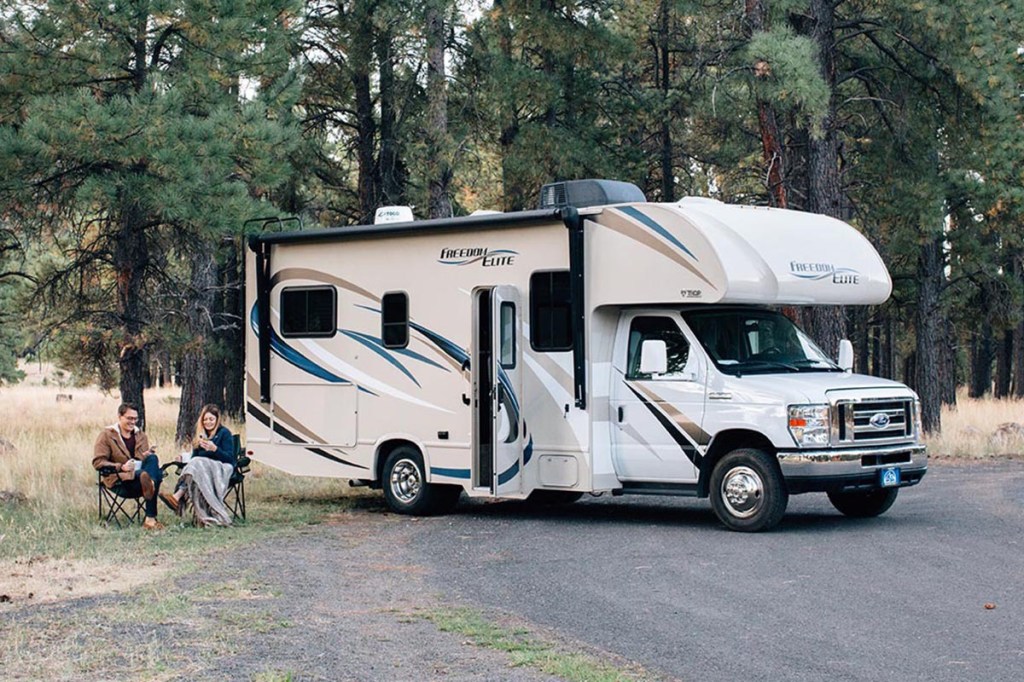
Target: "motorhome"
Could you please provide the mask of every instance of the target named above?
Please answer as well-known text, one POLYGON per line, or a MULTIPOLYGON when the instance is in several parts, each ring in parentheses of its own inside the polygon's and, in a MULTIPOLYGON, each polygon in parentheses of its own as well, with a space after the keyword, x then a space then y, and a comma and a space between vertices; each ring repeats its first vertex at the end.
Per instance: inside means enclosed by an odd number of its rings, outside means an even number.
POLYGON ((844 341, 836 363, 784 314, 790 306, 881 304, 890 295, 891 281, 879 254, 853 226, 822 215, 689 198, 673 203, 648 203, 637 187, 616 181, 582 180, 545 185, 538 210, 415 221, 408 210, 384 210, 401 222, 253 235, 247 259, 247 441, 255 459, 292 474, 343 478, 382 489, 388 506, 400 513, 431 514, 451 509, 463 493, 472 498, 508 498, 550 503, 575 501, 584 494, 653 494, 709 497, 714 514, 731 530, 754 531, 771 528, 783 517, 790 495, 821 491, 848 517, 876 516, 891 507, 900 488, 917 484, 927 471, 917 395, 901 383, 853 373, 851 345, 844 341))

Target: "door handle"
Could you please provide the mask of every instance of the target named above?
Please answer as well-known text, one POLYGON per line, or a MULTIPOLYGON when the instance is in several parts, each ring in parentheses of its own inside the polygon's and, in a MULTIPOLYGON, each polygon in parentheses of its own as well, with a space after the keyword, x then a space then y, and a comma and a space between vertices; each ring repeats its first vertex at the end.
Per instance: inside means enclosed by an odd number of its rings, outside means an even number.
POLYGON ((624 421, 624 407, 620 405, 617 409, 617 414, 618 422, 621 423, 624 421))

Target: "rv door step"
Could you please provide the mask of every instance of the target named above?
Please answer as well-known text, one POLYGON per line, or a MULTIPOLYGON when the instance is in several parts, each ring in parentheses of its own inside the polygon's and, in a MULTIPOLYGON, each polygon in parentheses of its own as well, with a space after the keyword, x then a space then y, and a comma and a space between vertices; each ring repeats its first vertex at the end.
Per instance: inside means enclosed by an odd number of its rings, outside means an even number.
POLYGON ((697 483, 674 483, 652 482, 640 482, 630 481, 624 483, 622 488, 613 490, 612 494, 616 496, 631 494, 680 496, 685 497, 698 497, 697 483))

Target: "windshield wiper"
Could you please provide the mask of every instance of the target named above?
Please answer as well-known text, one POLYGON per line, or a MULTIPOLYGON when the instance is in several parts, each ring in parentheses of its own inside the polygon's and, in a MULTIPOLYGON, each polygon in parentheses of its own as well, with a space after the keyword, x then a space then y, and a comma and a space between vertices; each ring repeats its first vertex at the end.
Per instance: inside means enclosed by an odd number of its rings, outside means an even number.
POLYGON ((796 366, 787 362, 763 360, 748 360, 742 362, 737 366, 741 371, 749 369, 753 366, 755 367, 774 368, 778 368, 785 369, 792 372, 798 372, 801 370, 796 366))
POLYGON ((799 368, 815 370, 834 371, 842 371, 839 367, 826 361, 807 358, 802 359, 791 360, 792 364, 799 368))

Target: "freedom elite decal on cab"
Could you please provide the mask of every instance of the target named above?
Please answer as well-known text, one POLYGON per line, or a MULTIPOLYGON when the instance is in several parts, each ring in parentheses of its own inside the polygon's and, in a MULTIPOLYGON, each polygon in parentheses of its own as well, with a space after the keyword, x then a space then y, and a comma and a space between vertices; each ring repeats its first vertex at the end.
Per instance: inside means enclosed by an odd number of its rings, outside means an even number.
POLYGON ((817 281, 830 278, 834 284, 858 284, 860 275, 858 271, 851 268, 838 268, 830 263, 814 263, 790 261, 790 273, 797 278, 817 281))

